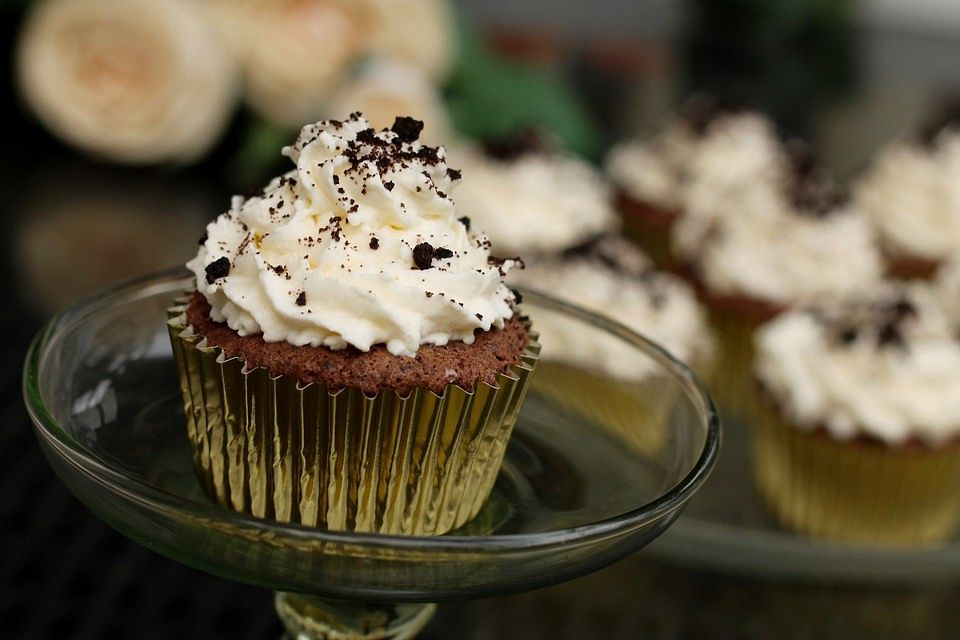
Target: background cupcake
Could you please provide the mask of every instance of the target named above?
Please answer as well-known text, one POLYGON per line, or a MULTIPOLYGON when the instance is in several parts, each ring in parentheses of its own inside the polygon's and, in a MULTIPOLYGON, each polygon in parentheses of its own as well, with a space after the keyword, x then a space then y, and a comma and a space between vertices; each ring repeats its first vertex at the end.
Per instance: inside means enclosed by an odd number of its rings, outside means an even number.
POLYGON ((606 159, 606 170, 617 190, 617 201, 625 222, 627 232, 662 266, 671 264, 669 245, 670 229, 687 208, 687 200, 692 191, 694 199, 715 199, 747 182, 758 180, 782 163, 783 147, 774 125, 761 113, 704 96, 695 96, 685 103, 658 134, 649 139, 623 142, 613 148, 606 159))
POLYGON ((460 175, 446 164, 444 150, 419 144, 422 122, 398 117, 390 130, 375 131, 356 113, 347 120, 322 122, 304 127, 294 145, 283 150, 298 168, 271 181, 259 196, 235 198, 231 209, 209 225, 196 258, 187 265, 196 275, 196 292, 171 312, 170 326, 195 464, 206 489, 223 505, 261 517, 338 529, 401 534, 442 534, 473 518, 491 490, 536 357, 536 344, 514 310, 515 296, 502 282, 516 262, 490 259, 487 239, 458 220, 450 194, 460 175))
POLYGON ((918 136, 893 142, 880 152, 863 176, 856 182, 854 190, 857 206, 867 215, 878 230, 893 274, 905 277, 929 277, 940 263, 960 247, 960 104, 956 104, 937 121, 927 126, 918 136))
POLYGON ((495 253, 506 255, 521 254, 528 260, 562 251, 599 234, 616 228, 617 222, 610 188, 601 174, 584 160, 561 151, 533 130, 526 130, 508 139, 488 141, 484 146, 459 147, 452 152, 454 161, 468 178, 457 193, 458 211, 487 232, 495 253))
POLYGON ((756 407, 756 396, 749 381, 753 331, 760 324, 784 310, 824 295, 838 295, 869 290, 881 281, 883 263, 871 229, 862 215, 845 203, 822 172, 804 158, 797 156, 775 181, 760 181, 726 192, 722 199, 698 201, 676 225, 673 236, 675 252, 710 307, 711 321, 718 334, 720 347, 711 387, 727 415, 749 420, 756 407))
POLYGON ((929 284, 888 285, 868 295, 788 312, 760 330, 757 337, 756 375, 765 393, 764 419, 755 422, 754 461, 758 485, 766 502, 784 525, 805 533, 851 542, 891 545, 931 544, 948 538, 960 520, 960 344, 955 322, 950 321, 929 284))
MULTIPOLYGON (((535 287, 570 303, 611 318, 657 342, 676 357, 702 372, 709 365, 713 346, 704 312, 690 286, 674 275, 656 271, 652 261, 630 242, 614 234, 597 238, 552 257, 531 263, 524 271, 511 273, 510 282, 535 287)), ((549 393, 557 401, 579 411, 587 410, 589 419, 618 432, 619 437, 634 443, 641 451, 652 452, 666 439, 662 415, 652 415, 651 407, 665 408, 670 404, 653 400, 664 393, 665 381, 657 379, 655 363, 645 356, 625 354, 622 341, 611 335, 595 333, 586 338, 580 323, 559 314, 539 311, 534 319, 545 348, 535 388, 549 393)))

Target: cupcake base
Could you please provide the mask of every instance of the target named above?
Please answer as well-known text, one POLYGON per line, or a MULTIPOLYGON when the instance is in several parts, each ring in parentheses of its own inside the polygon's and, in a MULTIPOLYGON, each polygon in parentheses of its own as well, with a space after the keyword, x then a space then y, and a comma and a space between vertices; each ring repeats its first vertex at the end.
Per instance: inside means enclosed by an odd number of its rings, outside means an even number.
POLYGON ((955 531, 960 520, 960 441, 934 450, 916 442, 896 448, 865 438, 847 442, 837 441, 823 430, 805 432, 785 424, 776 410, 766 405, 762 420, 754 422, 752 442, 755 480, 765 503, 784 527, 804 534, 850 543, 895 547, 931 545, 944 541, 955 531))
POLYGON ((716 338, 716 349, 713 362, 705 380, 726 420, 732 418, 744 423, 749 423, 763 419, 764 404, 754 383, 753 368, 755 349, 753 340, 757 329, 783 311, 782 307, 740 296, 715 295, 708 292, 703 284, 688 269, 683 273, 693 284, 708 310, 708 317, 716 338))
POLYGON ((903 279, 915 279, 928 280, 932 279, 941 263, 936 260, 907 255, 889 250, 886 254, 888 276, 903 279))
POLYGON ((637 243, 659 268, 670 269, 676 266, 671 253, 671 234, 673 226, 681 213, 677 210, 667 209, 634 199, 621 191, 616 195, 617 206, 622 215, 624 234, 637 243))
POLYGON ((496 377, 496 384, 477 383, 471 391, 452 384, 437 393, 420 387, 405 395, 389 390, 372 395, 350 388, 334 390, 324 383, 300 384, 294 376, 273 376, 264 368, 249 368, 241 358, 230 358, 192 330, 182 304, 169 310, 169 330, 177 365, 195 466, 207 493, 224 506, 262 518, 340 530, 413 535, 439 535, 461 526, 477 514, 493 487, 507 443, 538 358, 539 346, 532 335, 518 363, 496 377))

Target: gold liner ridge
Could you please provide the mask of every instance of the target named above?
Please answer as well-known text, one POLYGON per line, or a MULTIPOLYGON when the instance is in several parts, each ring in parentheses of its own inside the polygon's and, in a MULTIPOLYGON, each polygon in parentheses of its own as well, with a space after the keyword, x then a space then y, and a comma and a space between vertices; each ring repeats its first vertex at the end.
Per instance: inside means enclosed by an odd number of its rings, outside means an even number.
POLYGON ((230 358, 195 333, 185 318, 187 298, 180 298, 168 311, 168 328, 173 348, 195 469, 206 492, 222 506, 261 518, 338 530, 411 535, 441 535, 462 525, 477 515, 493 488, 508 441, 539 358, 540 347, 532 331, 519 363, 498 376, 496 385, 478 383, 473 391, 451 384, 440 394, 418 388, 405 397, 392 390, 369 396, 356 389, 329 390, 323 382, 303 385, 289 376, 272 376, 266 369, 249 367, 241 358, 230 358))
POLYGON ((774 407, 766 407, 761 419, 755 422, 752 443, 755 481, 765 502, 784 527, 806 534, 850 543, 890 547, 935 546, 952 536, 960 522, 960 446, 955 444, 933 449, 921 448, 907 449, 871 442, 847 442, 835 440, 826 433, 803 431, 788 424, 774 407))

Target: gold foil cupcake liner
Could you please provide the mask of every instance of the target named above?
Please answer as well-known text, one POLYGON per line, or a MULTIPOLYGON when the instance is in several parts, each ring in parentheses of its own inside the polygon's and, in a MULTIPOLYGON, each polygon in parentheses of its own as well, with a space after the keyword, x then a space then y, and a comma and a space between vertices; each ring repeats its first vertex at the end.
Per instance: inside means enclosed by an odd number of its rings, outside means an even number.
POLYGON ((194 464, 206 492, 223 506, 261 518, 339 530, 412 535, 440 535, 461 526, 475 516, 491 492, 514 425, 539 357, 539 346, 533 333, 518 364, 497 378, 496 385, 480 383, 471 391, 451 384, 440 394, 418 388, 405 397, 389 390, 370 397, 355 389, 330 390, 323 384, 302 385, 288 376, 272 376, 265 368, 249 368, 240 358, 230 358, 195 334, 185 319, 186 298, 168 310, 168 327, 177 368, 194 464))
POLYGON ((763 419, 764 401, 754 383, 753 366, 755 352, 754 335, 766 319, 756 314, 740 313, 733 309, 719 308, 711 304, 708 309, 710 322, 717 338, 714 360, 709 372, 704 378, 725 420, 733 419, 746 425, 763 419))
POLYGON ((668 418, 673 402, 670 394, 677 392, 654 374, 639 380, 621 380, 596 371, 562 363, 547 360, 540 363, 536 379, 533 385, 534 392, 545 396, 571 414, 579 417, 604 430, 640 454, 653 457, 662 451, 668 439, 668 418))
POLYGON ((772 407, 765 407, 762 420, 753 423, 752 453, 756 483, 766 504, 784 527, 802 533, 844 542, 888 547, 929 545, 944 541, 955 531, 960 520, 960 444, 955 443, 939 448, 930 448, 917 444, 900 447, 887 446, 880 442, 860 440, 845 442, 834 439, 822 431, 808 432, 789 426, 772 407))

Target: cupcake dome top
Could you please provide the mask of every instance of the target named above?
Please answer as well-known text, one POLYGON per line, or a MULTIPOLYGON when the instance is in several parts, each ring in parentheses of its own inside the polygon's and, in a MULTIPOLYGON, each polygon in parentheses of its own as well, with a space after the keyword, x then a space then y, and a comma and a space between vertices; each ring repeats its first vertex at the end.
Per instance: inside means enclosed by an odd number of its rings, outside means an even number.
POLYGON ((550 254, 578 244, 600 233, 614 229, 617 224, 611 189, 601 174, 586 161, 555 149, 536 132, 528 131, 508 139, 491 141, 483 148, 463 145, 450 153, 467 177, 457 192, 457 204, 460 212, 486 231, 496 252, 519 253, 529 258, 534 254, 550 254))
POLYGON ((687 213, 674 228, 673 245, 678 256, 693 269, 712 294, 748 298, 780 306, 791 306, 824 295, 846 294, 868 290, 880 282, 883 270, 882 260, 874 232, 865 217, 839 194, 828 177, 802 149, 792 148, 783 157, 775 179, 747 181, 718 190, 715 198, 690 199, 687 213))
POLYGON ((790 423, 804 430, 823 428, 839 440, 866 436, 896 446, 915 440, 935 447, 960 436, 960 354, 960 338, 931 285, 921 283, 887 284, 869 295, 835 301, 785 313, 762 328, 756 336, 756 376, 790 423))
POLYGON ((783 152, 781 139, 773 123, 761 113, 738 105, 696 95, 682 105, 676 114, 656 136, 647 140, 631 140, 615 146, 607 157, 606 170, 613 181, 628 197, 670 210, 682 210, 691 196, 715 198, 729 187, 745 180, 754 181, 775 173, 783 152))
POLYGON ((451 193, 460 180, 460 172, 448 166, 444 149, 418 143, 422 122, 399 116, 391 128, 376 132, 360 114, 352 114, 346 121, 328 120, 305 126, 294 144, 282 150, 296 165, 296 169, 272 180, 261 194, 249 198, 235 197, 231 209, 209 224, 197 256, 187 264, 196 276, 197 289, 211 305, 210 318, 226 324, 242 336, 261 333, 265 341, 343 349, 350 345, 366 352, 373 344, 384 344, 392 355, 414 356, 420 344, 445 344, 456 339, 472 344, 475 331, 501 327, 513 314, 514 295, 502 282, 516 261, 491 259, 488 240, 456 212, 451 193))
POLYGON ((960 104, 925 128, 918 137, 902 139, 892 143, 882 150, 854 187, 856 202, 876 226, 885 245, 895 253, 939 262, 960 248, 960 104))
MULTIPOLYGON (((712 343, 705 316, 692 289, 678 277, 655 270, 650 259, 630 242, 617 236, 609 235, 596 238, 557 256, 531 264, 524 271, 511 274, 511 282, 528 283, 571 303, 608 316, 659 343, 679 359, 695 364, 703 364, 711 355, 712 343)), ((596 334, 585 340, 582 324, 561 316, 540 311, 535 318, 543 347, 542 356, 548 360, 558 360, 627 380, 641 380, 653 371, 653 361, 645 359, 623 357, 623 341, 610 336, 596 334)))

